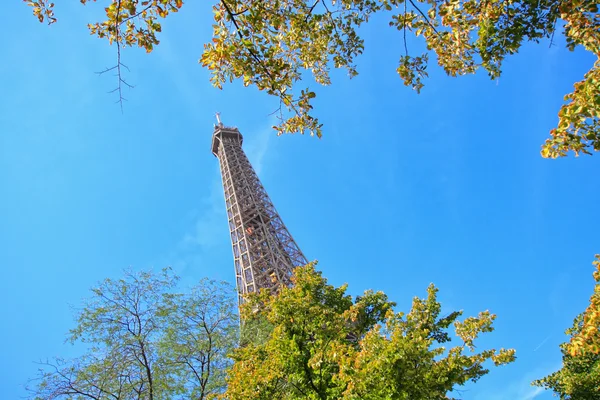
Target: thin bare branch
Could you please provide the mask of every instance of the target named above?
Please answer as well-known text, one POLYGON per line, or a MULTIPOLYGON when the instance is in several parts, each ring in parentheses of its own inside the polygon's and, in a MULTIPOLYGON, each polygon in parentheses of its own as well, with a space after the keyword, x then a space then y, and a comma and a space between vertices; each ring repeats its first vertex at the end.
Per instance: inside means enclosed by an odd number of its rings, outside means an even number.
POLYGON ((405 51, 405 55, 408 56, 407 42, 406 37, 406 22, 407 8, 407 4, 405 0, 404 3, 404 12, 403 31, 403 38, 405 51))

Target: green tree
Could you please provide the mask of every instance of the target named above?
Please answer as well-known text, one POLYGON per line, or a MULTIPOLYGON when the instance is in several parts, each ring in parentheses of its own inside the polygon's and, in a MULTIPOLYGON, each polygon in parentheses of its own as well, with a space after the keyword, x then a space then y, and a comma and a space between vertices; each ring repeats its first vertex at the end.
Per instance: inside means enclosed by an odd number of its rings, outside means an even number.
MULTIPOLYGON (((593 66, 565 97, 565 102, 558 114, 558 124, 542 148, 542 156, 553 158, 566 155, 570 151, 589 154, 600 149, 600 16, 596 2, 583 0, 261 0, 221 0, 214 7, 214 32, 212 41, 206 44, 200 62, 211 71, 213 84, 220 88, 227 81, 242 79, 245 85, 253 85, 280 99, 280 122, 275 128, 280 132, 307 132, 321 136, 323 127, 313 115, 311 101, 317 94, 307 86, 297 92, 302 79, 311 73, 316 83, 330 85, 329 68, 346 68, 350 77, 357 75, 355 58, 363 52, 364 44, 356 30, 375 13, 384 12, 390 17, 389 25, 398 30, 402 41, 397 71, 404 83, 419 92, 426 76, 430 56, 434 55, 439 66, 450 76, 472 74, 482 67, 493 80, 500 76, 502 63, 506 56, 516 53, 524 42, 546 39, 551 43, 557 30, 561 30, 570 51, 580 45, 598 58, 593 66), (407 47, 407 34, 423 37, 426 47, 416 54, 407 47)), ((121 47, 137 45, 149 52, 159 43, 157 33, 161 31, 160 20, 183 7, 183 0, 104 0, 106 20, 89 24, 90 33, 117 45, 118 94, 122 86, 120 53, 121 47)), ((49 0, 24 0, 29 4, 40 21, 56 22, 52 4, 49 0)), ((84 5, 90 0, 80 0, 84 5)))
POLYGON ((160 275, 147 272, 127 272, 123 279, 115 280, 108 279, 92 290, 93 295, 78 313, 77 325, 70 333, 69 340, 73 343, 78 342, 87 348, 85 354, 73 360, 56 359, 42 363, 38 378, 31 381, 28 387, 32 398, 49 400, 56 399, 175 399, 209 399, 224 391, 225 372, 232 362, 226 357, 237 341, 238 320, 234 293, 229 285, 204 279, 187 294, 173 292, 178 278, 165 268, 160 275))
POLYGON ((569 348, 570 354, 573 356, 589 353, 600 354, 600 334, 599 330, 600 324, 600 254, 596 254, 593 264, 597 270, 592 274, 596 282, 594 292, 590 298, 590 303, 583 315, 580 325, 579 330, 573 333, 569 348))
POLYGON ((468 381, 475 381, 488 372, 484 363, 490 359, 496 366, 514 361, 514 350, 490 350, 476 351, 474 343, 480 333, 491 332, 495 316, 486 311, 459 322, 460 311, 440 318, 441 307, 436 297, 437 290, 432 284, 425 299, 414 298, 411 311, 407 314, 393 312, 394 304, 381 292, 368 291, 354 300, 345 293, 347 286, 333 287, 310 265, 295 270, 293 288, 283 288, 277 297, 264 292, 250 296, 241 310, 244 327, 268 326, 269 332, 258 341, 249 340, 234 352, 234 365, 229 375, 227 390, 222 399, 253 399, 362 399, 366 400, 395 399, 447 399, 452 390, 468 381), (462 344, 449 348, 441 346, 451 341, 447 328, 453 324, 462 344))
MULTIPOLYGON (((579 353, 576 355, 571 355, 570 343, 564 343, 560 345, 563 356, 563 365, 561 369, 541 379, 534 381, 533 385, 545 388, 551 390, 562 400, 588 400, 600 398, 600 354, 591 352, 579 353)), ((583 313, 574 320, 573 326, 566 331, 567 335, 575 336, 581 333, 583 325, 583 313)))
POLYGON ((565 332, 570 336, 570 341, 560 345, 563 358, 563 365, 561 369, 541 379, 534 381, 533 385, 552 390, 562 400, 583 400, 600 398, 600 335, 599 331, 600 325, 600 255, 596 255, 594 278, 596 282, 593 294, 590 299, 590 304, 584 312, 576 317, 572 327, 565 332))

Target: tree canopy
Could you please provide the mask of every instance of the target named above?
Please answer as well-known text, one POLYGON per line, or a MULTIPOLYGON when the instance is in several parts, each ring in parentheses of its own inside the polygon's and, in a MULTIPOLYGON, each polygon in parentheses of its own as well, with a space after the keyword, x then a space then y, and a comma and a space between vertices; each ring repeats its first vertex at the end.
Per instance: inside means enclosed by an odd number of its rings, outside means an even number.
POLYGON ((600 397, 600 263, 600 255, 596 255, 594 278, 596 282, 593 294, 590 299, 590 304, 586 310, 575 318, 572 327, 566 330, 566 334, 570 336, 570 341, 560 345, 563 358, 563 365, 561 369, 541 379, 534 381, 532 384, 552 390, 562 400, 595 399, 600 397))
MULTIPOLYGON (((364 42, 357 29, 376 13, 387 13, 390 27, 398 30, 401 38, 397 71, 404 83, 419 92, 427 76, 430 56, 450 76, 472 74, 482 67, 493 80, 501 75, 503 59, 517 52, 525 42, 546 40, 551 44, 557 31, 562 31, 570 51, 580 46, 597 57, 593 66, 564 98, 565 102, 558 112, 558 123, 542 147, 542 156, 553 158, 564 156, 570 151, 589 154, 600 149, 600 16, 596 2, 582 0, 241 0, 221 0, 214 7, 214 31, 212 40, 206 44, 199 62, 212 72, 212 83, 219 88, 226 82, 242 78, 244 85, 253 85, 280 99, 279 123, 275 128, 279 133, 296 132, 322 135, 322 125, 313 114, 311 101, 316 95, 309 85, 298 89, 307 74, 312 74, 316 83, 330 85, 330 67, 346 69, 350 77, 357 75, 356 58, 364 51, 364 42), (426 47, 416 52, 407 46, 407 34, 423 38, 426 47)), ((120 94, 122 86, 120 52, 122 47, 138 45, 150 53, 159 42, 157 35, 161 30, 161 20, 183 8, 183 0, 102 0, 106 13, 106 20, 89 23, 90 33, 117 45, 117 65, 120 94)), ((40 21, 55 22, 54 4, 47 0, 24 0, 29 4, 40 21)), ((80 0, 84 5, 90 0, 80 0)))
POLYGON ((477 316, 459 320, 460 310, 441 317, 441 306, 437 299, 437 290, 432 284, 427 290, 426 299, 415 297, 409 313, 395 312, 393 303, 381 292, 368 291, 354 299, 346 293, 346 286, 336 287, 329 285, 312 264, 295 269, 292 287, 282 289, 278 296, 271 296, 267 293, 251 294, 241 310, 243 324, 242 331, 249 329, 251 333, 243 346, 233 352, 235 363, 228 377, 227 392, 220 398, 241 400, 248 399, 337 399, 407 399, 416 400, 447 399, 454 389, 470 381, 475 381, 487 373, 486 362, 496 365, 510 363, 515 359, 514 350, 476 350, 475 343, 480 334, 493 331, 494 315, 485 310, 477 316), (448 329, 452 324, 461 344, 452 347, 444 346, 452 340, 448 329), (262 335, 255 334, 265 328, 262 335))
MULTIPOLYGON (((591 352, 579 353, 573 353, 569 342, 560 345, 562 356, 563 365, 561 369, 541 379, 534 381, 533 385, 545 388, 553 391, 556 396, 563 400, 596 399, 600 397, 600 354, 591 352)), ((582 330, 584 317, 582 313, 574 321, 573 326, 565 332, 573 338, 582 333, 582 330)))
POLYGON ((32 398, 48 400, 61 399, 128 399, 211 399, 224 391, 226 370, 232 364, 227 355, 237 343, 238 321, 234 291, 229 285, 208 280, 204 280, 185 294, 173 292, 178 278, 167 269, 160 274, 145 272, 127 272, 123 279, 115 280, 107 279, 96 288, 92 289, 93 295, 78 313, 76 327, 70 332, 69 340, 87 348, 85 354, 73 360, 56 359, 41 363, 39 376, 28 385, 32 398))
POLYGON ((577 325, 579 330, 573 332, 574 334, 570 343, 569 352, 574 356, 581 355, 585 353, 589 353, 600 354, 600 334, 599 330, 600 324, 600 254, 597 254, 593 263, 596 269, 593 274, 596 283, 593 294, 590 298, 590 303, 584 313, 581 321, 577 325))

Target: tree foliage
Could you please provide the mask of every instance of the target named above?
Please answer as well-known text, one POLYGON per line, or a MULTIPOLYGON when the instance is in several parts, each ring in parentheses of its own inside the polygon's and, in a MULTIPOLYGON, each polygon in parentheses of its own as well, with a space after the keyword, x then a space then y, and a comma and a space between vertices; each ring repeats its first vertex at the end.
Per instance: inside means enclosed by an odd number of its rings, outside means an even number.
MULTIPOLYGON (((364 51, 364 42, 358 33, 358 28, 376 13, 385 12, 390 18, 389 25, 400 32, 398 73, 404 83, 419 92, 424 85, 430 56, 434 56, 439 66, 450 76, 472 74, 482 67, 493 80, 500 76, 504 58, 517 52, 524 42, 546 39, 551 43, 560 28, 570 51, 580 45, 598 58, 593 66, 565 97, 565 101, 558 114, 558 124, 542 148, 542 156, 553 158, 566 155, 570 151, 591 154, 592 150, 600 151, 600 16, 596 2, 583 0, 264 0, 221 0, 214 7, 214 32, 212 41, 206 44, 200 62, 211 71, 213 84, 220 88, 227 81, 242 78, 244 85, 253 85, 280 99, 279 116, 280 122, 275 128, 280 132, 307 132, 321 136, 322 126, 313 114, 311 101, 317 95, 308 85, 297 91, 302 79, 311 73, 316 83, 330 85, 330 68, 345 68, 351 77, 358 74, 354 59, 364 51), (421 53, 408 50, 407 35, 422 37, 427 48, 421 53)), ((89 24, 90 33, 118 45, 119 92, 121 96, 120 47, 136 45, 150 52, 159 42, 156 34, 162 30, 160 20, 183 7, 183 0, 104 0, 106 20, 89 24)), ((53 4, 46 0, 24 0, 31 6, 40 21, 55 22, 53 4)), ((90 0, 80 0, 84 5, 90 0)))
POLYGON ((293 288, 284 288, 276 298, 264 293, 251 295, 241 309, 244 327, 268 326, 269 332, 258 341, 249 340, 234 352, 235 363, 229 375, 227 391, 221 398, 238 400, 251 399, 374 399, 443 399, 457 387, 469 381, 475 381, 488 372, 485 363, 488 359, 497 366, 514 361, 514 350, 475 350, 475 341, 481 333, 491 332, 494 315, 487 312, 459 321, 460 311, 441 317, 441 305, 437 300, 437 290, 432 284, 425 299, 414 298, 411 311, 407 314, 393 311, 394 304, 381 292, 368 291, 354 300, 346 293, 346 286, 333 287, 310 265, 295 270, 293 288), (462 344, 448 348, 442 345, 451 341, 448 329, 452 324, 462 344))
MULTIPOLYGON (((579 353, 572 352, 570 343, 564 343, 560 345, 562 354, 563 365, 561 369, 541 379, 534 381, 533 385, 545 388, 551 390, 562 400, 583 400, 600 398, 600 354, 591 352, 579 353)), ((573 326, 565 332, 573 338, 581 334, 584 323, 583 313, 574 319, 573 326)))
POLYGON ((594 292, 590 298, 590 304, 585 311, 579 329, 572 337, 571 342, 569 347, 569 351, 572 356, 577 356, 586 353, 600 354, 600 334, 599 330, 600 326, 600 254, 597 254, 593 263, 596 269, 593 275, 596 282, 594 292))
POLYGON ((28 388, 35 399, 111 399, 115 400, 154 399, 211 399, 224 390, 226 369, 232 364, 227 355, 236 343, 238 321, 233 290, 226 284, 203 280, 187 294, 173 293, 177 278, 167 269, 160 274, 145 272, 127 272, 124 279, 112 280, 108 279, 92 290, 93 295, 78 313, 77 326, 70 332, 69 339, 72 343, 79 343, 87 348, 84 355, 73 360, 57 359, 43 363, 38 378, 31 382, 28 388))
POLYGON ((590 304, 584 312, 576 317, 572 327, 565 332, 571 337, 569 341, 560 345, 563 356, 563 365, 561 369, 541 379, 534 381, 534 385, 553 390, 558 397, 562 400, 595 399, 600 397, 600 336, 599 332, 600 324, 600 255, 596 255, 594 278, 596 282, 593 294, 590 299, 590 304))

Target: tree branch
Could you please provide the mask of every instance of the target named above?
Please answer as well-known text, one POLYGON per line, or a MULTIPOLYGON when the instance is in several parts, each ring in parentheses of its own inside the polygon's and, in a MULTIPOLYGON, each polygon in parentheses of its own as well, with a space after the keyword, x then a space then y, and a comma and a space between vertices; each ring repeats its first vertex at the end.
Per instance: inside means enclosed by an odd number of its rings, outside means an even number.
POLYGON ((309 17, 312 13, 312 12, 316 6, 317 6, 320 1, 321 0, 316 0, 314 4, 309 9, 304 22, 307 22, 309 17))
POLYGON ((121 10, 121 0, 117 0, 115 24, 114 26, 115 32, 115 39, 117 50, 117 62, 115 66, 96 73, 102 75, 110 71, 116 70, 117 82, 117 87, 108 93, 117 92, 119 97, 117 101, 120 105, 121 111, 123 114, 123 101, 128 100, 123 95, 123 86, 127 86, 129 89, 134 88, 134 86, 130 84, 125 80, 123 80, 121 66, 129 71, 129 68, 121 62, 121 46, 120 25, 130 19, 139 15, 151 6, 147 7, 139 13, 124 20, 118 23, 121 10))
POLYGON ((428 17, 423 13, 419 7, 417 7, 413 0, 409 0, 409 1, 414 8, 418 11, 428 24, 439 37, 442 37, 430 21, 428 17))
POLYGON ((406 20, 407 8, 406 1, 404 1, 404 12, 403 31, 403 37, 405 52, 405 56, 409 57, 408 56, 408 53, 406 35, 406 20))
MULTIPOLYGON (((264 63, 264 60, 257 55, 251 48, 246 48, 252 57, 262 68, 264 72, 271 81, 272 85, 270 89, 277 93, 281 100, 285 94, 282 90, 274 85, 277 81, 270 72, 264 63)), ((226 0, 220 0, 224 7, 227 13, 230 18, 236 29, 236 32, 240 39, 244 40, 244 36, 242 33, 239 25, 235 17, 237 14, 233 12, 225 1, 226 0)), ((292 100, 288 106, 297 114, 299 114, 297 109, 292 100)))

